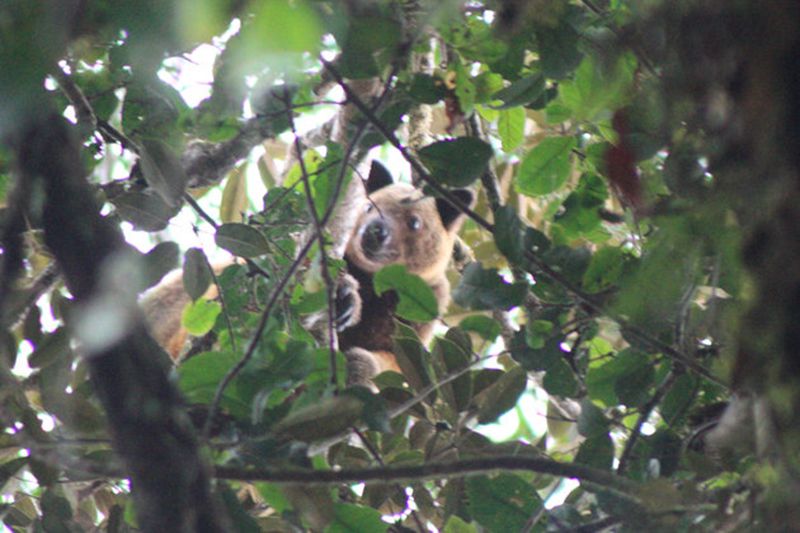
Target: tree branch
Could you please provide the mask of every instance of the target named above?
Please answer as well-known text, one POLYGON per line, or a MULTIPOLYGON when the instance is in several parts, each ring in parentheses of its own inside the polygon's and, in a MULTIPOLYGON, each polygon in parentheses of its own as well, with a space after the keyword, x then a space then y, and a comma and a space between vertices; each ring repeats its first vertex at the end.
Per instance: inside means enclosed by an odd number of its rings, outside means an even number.
POLYGON ((361 468, 334 470, 312 470, 265 468, 261 469, 226 467, 216 467, 215 474, 216 478, 249 481, 265 481, 289 485, 317 485, 368 482, 391 482, 408 480, 437 479, 470 475, 488 474, 500 471, 525 471, 576 479, 600 486, 633 503, 641 505, 636 496, 639 484, 605 471, 574 463, 563 463, 546 458, 509 455, 462 459, 446 462, 433 462, 419 465, 399 466, 389 466, 378 468, 361 468))
MULTIPOLYGON (((167 376, 167 362, 156 356, 163 353, 146 331, 140 318, 131 330, 105 348, 99 348, 87 358, 92 383, 107 414, 114 446, 121 456, 130 475, 139 524, 146 531, 227 531, 226 516, 211 493, 208 465, 201 460, 196 438, 190 422, 180 408, 179 394, 167 376)), ((97 296, 103 263, 125 247, 122 235, 107 219, 101 217, 92 192, 85 180, 78 147, 62 117, 43 114, 41 118, 21 127, 16 146, 20 183, 44 192, 42 210, 32 215, 41 218, 46 244, 55 255, 68 287, 78 305, 76 314, 97 296)))
POLYGON ((336 310, 334 305, 336 288, 333 280, 330 275, 323 226, 315 205, 308 172, 303 155, 303 149, 295 125, 293 112, 290 106, 290 98, 287 91, 283 96, 283 100, 286 105, 286 111, 287 117, 293 137, 293 145, 301 172, 301 180, 309 214, 313 223, 313 235, 309 240, 316 239, 319 247, 319 253, 322 278, 326 288, 328 326, 327 330, 328 338, 330 382, 334 389, 338 391, 336 354, 338 347, 335 325, 335 314, 336 310))
MULTIPOLYGON (((596 312, 607 316, 616 322, 625 333, 635 337, 652 348, 682 364, 697 374, 727 389, 727 385, 708 370, 685 354, 675 349, 629 323, 617 314, 611 312, 577 287, 531 252, 526 250, 525 259, 537 269, 535 270, 527 269, 532 275, 543 274, 564 288, 576 298, 596 312)), ((321 62, 342 87, 348 98, 368 119, 373 125, 401 154, 411 165, 420 178, 438 194, 445 198, 487 231, 494 233, 494 226, 484 218, 462 203, 447 190, 436 182, 424 166, 397 138, 395 134, 383 125, 379 118, 350 90, 342 77, 331 63, 320 57, 321 62)))
POLYGON ((640 413, 636 423, 631 432, 619 461, 616 474, 620 475, 624 474, 636 443, 641 434, 641 429, 654 409, 658 405, 674 384, 679 374, 673 369, 665 379, 647 403, 641 407, 640 413))

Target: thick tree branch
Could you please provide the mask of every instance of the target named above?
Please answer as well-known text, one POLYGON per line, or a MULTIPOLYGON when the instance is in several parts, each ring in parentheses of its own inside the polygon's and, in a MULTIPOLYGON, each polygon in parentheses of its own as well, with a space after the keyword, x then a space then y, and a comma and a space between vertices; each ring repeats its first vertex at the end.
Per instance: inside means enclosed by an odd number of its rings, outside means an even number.
MULTIPOLYGON (((122 458, 130 476, 140 525, 144 531, 222 531, 227 529, 224 514, 211 493, 208 467, 200 458, 197 442, 189 421, 179 408, 178 392, 167 376, 167 363, 155 355, 163 353, 146 331, 139 319, 131 331, 105 348, 100 348, 88 358, 92 382, 107 414, 114 445, 122 458)), ((20 133, 15 144, 20 180, 31 189, 43 191, 42 210, 31 215, 41 218, 46 243, 57 259, 66 283, 78 306, 78 312, 98 295, 100 279, 104 262, 125 248, 122 236, 110 222, 101 217, 90 188, 85 180, 78 148, 63 118, 53 115, 28 124, 20 133)))

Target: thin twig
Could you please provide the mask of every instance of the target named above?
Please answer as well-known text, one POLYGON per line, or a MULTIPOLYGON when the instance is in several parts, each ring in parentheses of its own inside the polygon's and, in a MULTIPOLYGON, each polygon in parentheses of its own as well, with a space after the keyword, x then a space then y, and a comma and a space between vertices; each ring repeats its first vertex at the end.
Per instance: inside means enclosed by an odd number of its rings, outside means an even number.
POLYGON ((246 352, 235 366, 231 368, 218 385, 213 399, 209 407, 208 415, 203 430, 203 435, 206 440, 210 434, 212 421, 219 407, 224 391, 230 383, 242 370, 252 358, 264 332, 270 315, 274 307, 289 281, 303 262, 310 250, 314 241, 313 239, 309 239, 283 277, 278 283, 269 298, 246 352))
POLYGON ((641 434, 642 427, 649 417, 652 412, 675 383, 679 373, 672 370, 667 376, 647 403, 641 407, 639 416, 636 423, 631 432, 619 461, 618 466, 616 471, 618 475, 624 475, 634 448, 641 434))
POLYGON ((289 107, 289 98, 288 93, 284 93, 283 100, 287 107, 286 113, 293 136, 293 143, 301 173, 301 179, 310 216, 314 226, 313 231, 319 246, 319 253, 322 278, 326 288, 328 305, 327 309, 328 319, 328 338, 330 383, 338 393, 337 366, 336 354, 338 349, 338 342, 334 325, 336 309, 333 304, 336 290, 334 282, 330 275, 323 226, 318 215, 309 181, 309 176, 303 155, 303 149, 296 129, 292 110, 289 107))
MULTIPOLYGON (((379 465, 382 467, 386 466, 378 450, 373 445, 363 432, 358 427, 353 427, 352 430, 359 438, 361 442, 379 465)), ((417 513, 414 509, 409 509, 410 513, 416 524, 419 531, 425 531, 426 529, 417 513)), ((400 484, 396 483, 393 486, 398 492, 404 494, 404 489, 400 484)))
POLYGON ((455 206, 487 230, 492 231, 492 225, 482 217, 465 205, 449 191, 433 180, 424 165, 397 139, 396 135, 383 124, 379 119, 347 84, 336 68, 328 61, 320 57, 321 62, 343 89, 347 98, 368 120, 403 156, 411 165, 414 170, 436 193, 445 198, 455 206))
MULTIPOLYGON (((726 388, 726 384, 701 365, 688 356, 629 323, 617 314, 608 310, 540 259, 532 251, 526 251, 524 257, 536 270, 527 269, 532 275, 543 274, 564 288, 584 304, 596 312, 607 316, 616 322, 622 331, 636 338, 650 347, 679 362, 694 372, 714 383, 726 388)), ((452 194, 436 182, 424 166, 397 138, 369 109, 347 85, 341 75, 332 64, 324 59, 319 58, 323 65, 340 84, 348 98, 369 120, 374 126, 401 154, 411 165, 422 180, 487 231, 494 232, 494 226, 461 202, 452 194)))
MULTIPOLYGON (((433 392, 444 385, 453 381, 471 370, 474 366, 494 357, 493 355, 475 359, 463 367, 448 374, 423 388, 412 397, 396 407, 389 409, 388 414, 388 419, 393 419, 403 414, 422 401, 433 392)), ((331 446, 348 438, 351 432, 347 431, 332 437, 322 442, 309 446, 309 455, 315 455, 323 451, 331 446)))
POLYGON ((204 220, 216 230, 219 229, 219 224, 207 213, 205 211, 189 193, 184 193, 183 198, 195 212, 204 220))

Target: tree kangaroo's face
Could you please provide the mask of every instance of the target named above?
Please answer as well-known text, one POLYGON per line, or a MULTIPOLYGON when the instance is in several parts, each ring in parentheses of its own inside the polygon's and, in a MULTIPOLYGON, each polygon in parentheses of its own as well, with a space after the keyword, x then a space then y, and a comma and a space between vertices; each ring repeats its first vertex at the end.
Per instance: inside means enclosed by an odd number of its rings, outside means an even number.
POLYGON ((453 249, 454 233, 443 223, 435 199, 426 196, 408 184, 391 184, 373 192, 358 219, 353 235, 349 241, 346 253, 349 260, 364 271, 372 273, 389 264, 403 264, 410 272, 420 276, 427 281, 441 275, 445 270, 453 249))

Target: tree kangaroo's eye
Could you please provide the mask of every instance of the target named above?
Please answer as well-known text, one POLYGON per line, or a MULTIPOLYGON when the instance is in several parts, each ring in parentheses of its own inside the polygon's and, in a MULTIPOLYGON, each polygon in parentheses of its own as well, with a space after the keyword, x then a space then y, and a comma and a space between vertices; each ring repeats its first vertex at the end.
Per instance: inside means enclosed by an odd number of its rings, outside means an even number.
POLYGON ((415 231, 419 230, 421 228, 422 224, 420 218, 416 216, 413 216, 408 219, 407 224, 410 230, 415 231))
POLYGON ((367 213, 371 212, 373 210, 374 206, 371 202, 368 202, 366 206, 365 211, 367 213))

